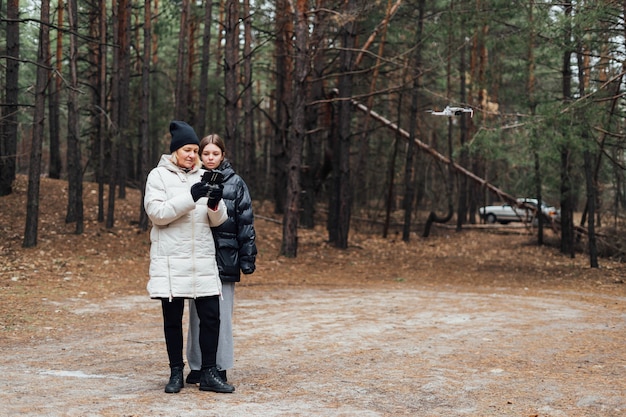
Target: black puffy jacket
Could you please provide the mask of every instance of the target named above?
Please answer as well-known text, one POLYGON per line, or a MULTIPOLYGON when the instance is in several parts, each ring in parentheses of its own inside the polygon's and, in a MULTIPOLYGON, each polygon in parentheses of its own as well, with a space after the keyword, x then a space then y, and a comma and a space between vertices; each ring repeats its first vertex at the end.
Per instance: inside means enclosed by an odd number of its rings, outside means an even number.
POLYGON ((224 223, 217 227, 212 228, 213 234, 217 249, 217 261, 221 282, 240 282, 240 272, 247 274, 253 273, 255 269, 255 262, 257 251, 255 240, 254 218, 251 199, 247 185, 241 177, 237 175, 229 161, 224 160, 218 168, 224 175, 224 185, 222 198, 227 208, 228 218, 224 223))

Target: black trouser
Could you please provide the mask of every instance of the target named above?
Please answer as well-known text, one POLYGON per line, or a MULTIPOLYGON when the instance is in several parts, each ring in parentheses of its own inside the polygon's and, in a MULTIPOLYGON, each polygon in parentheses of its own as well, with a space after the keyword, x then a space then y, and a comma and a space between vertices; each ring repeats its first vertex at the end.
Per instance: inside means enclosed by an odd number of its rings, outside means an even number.
MULTIPOLYGON (((209 297, 201 297, 195 299, 196 307, 200 323, 199 342, 202 355, 202 369, 216 366, 216 355, 218 342, 220 323, 219 296, 211 296, 209 297)), ((185 300, 182 298, 175 298, 170 301, 169 299, 162 299, 162 307, 164 323, 164 331, 170 367, 184 367, 183 352, 183 335, 182 322, 185 300)))

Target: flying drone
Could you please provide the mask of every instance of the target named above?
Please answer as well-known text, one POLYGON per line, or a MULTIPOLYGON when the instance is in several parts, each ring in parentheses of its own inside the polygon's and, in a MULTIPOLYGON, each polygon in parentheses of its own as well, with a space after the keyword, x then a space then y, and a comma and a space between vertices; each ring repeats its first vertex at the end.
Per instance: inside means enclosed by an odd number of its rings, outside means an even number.
POLYGON ((473 109, 469 108, 460 107, 456 107, 446 106, 443 111, 439 111, 427 110, 429 112, 433 115, 442 116, 447 116, 449 117, 462 115, 464 113, 470 113, 470 117, 473 117, 473 109))

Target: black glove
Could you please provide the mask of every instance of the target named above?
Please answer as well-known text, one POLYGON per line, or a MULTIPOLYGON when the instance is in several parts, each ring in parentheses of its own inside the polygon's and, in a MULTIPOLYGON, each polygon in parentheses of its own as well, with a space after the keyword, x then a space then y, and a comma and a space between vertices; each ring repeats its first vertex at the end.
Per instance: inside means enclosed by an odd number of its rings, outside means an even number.
POLYGON ((208 207, 214 211, 218 206, 219 202, 222 198, 223 192, 223 184, 207 184, 207 187, 209 187, 208 196, 208 207))
POLYGON ((197 202, 200 198, 205 197, 208 195, 210 189, 210 185, 206 183, 200 182, 193 184, 191 188, 191 194, 193 198, 194 202, 197 202))
POLYGON ((253 263, 252 265, 242 266, 242 272, 246 275, 252 274, 255 270, 255 266, 253 263))

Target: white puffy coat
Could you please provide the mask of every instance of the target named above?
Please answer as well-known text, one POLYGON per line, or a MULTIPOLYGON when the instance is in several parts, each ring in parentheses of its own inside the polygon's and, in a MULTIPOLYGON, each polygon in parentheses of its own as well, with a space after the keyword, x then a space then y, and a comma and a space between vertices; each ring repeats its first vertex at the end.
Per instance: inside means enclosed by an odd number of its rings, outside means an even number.
POLYGON ((149 174, 147 180, 144 201, 146 212, 152 223, 149 273, 150 277, 147 288, 151 298, 194 298, 221 294, 221 284, 217 267, 214 241, 210 227, 222 224, 227 218, 227 210, 222 200, 216 211, 208 209, 206 196, 194 203, 190 190, 192 185, 200 181, 202 172, 197 166, 187 172, 170 161, 170 155, 162 155, 160 162, 149 174))

